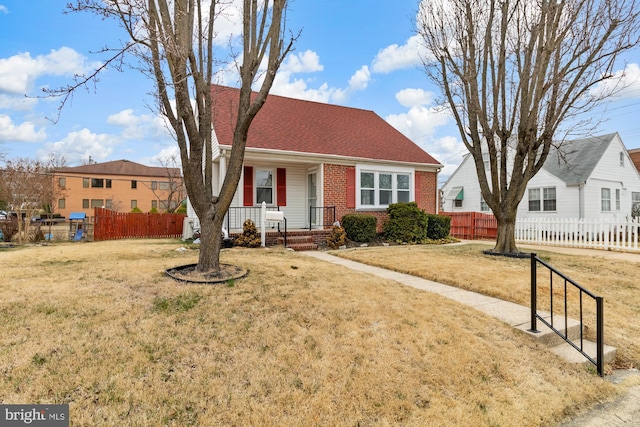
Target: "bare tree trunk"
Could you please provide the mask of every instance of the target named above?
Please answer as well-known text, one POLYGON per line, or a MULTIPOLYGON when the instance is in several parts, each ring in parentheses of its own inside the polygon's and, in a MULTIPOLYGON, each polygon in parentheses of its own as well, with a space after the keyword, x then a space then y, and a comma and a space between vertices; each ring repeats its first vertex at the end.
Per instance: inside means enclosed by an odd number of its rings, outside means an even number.
POLYGON ((219 258, 221 246, 221 229, 224 218, 224 214, 216 214, 216 205, 212 204, 210 208, 200 221, 201 229, 201 240, 197 270, 203 272, 214 271, 218 271, 220 266, 219 258))
POLYGON ((497 218, 498 222, 498 226, 496 244, 493 250, 494 253, 503 254, 513 254, 521 252, 516 247, 514 231, 515 231, 516 216, 510 216, 506 217, 497 218))

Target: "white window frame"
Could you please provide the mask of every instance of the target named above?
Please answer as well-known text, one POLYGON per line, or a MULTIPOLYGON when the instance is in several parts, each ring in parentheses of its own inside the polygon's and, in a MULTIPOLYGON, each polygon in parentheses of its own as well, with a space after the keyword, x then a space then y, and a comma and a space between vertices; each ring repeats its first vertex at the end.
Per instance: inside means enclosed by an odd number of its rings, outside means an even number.
POLYGON ((616 211, 618 211, 618 213, 621 209, 621 190, 619 189, 615 189, 615 203, 616 211))
POLYGON ((480 197, 480 208, 481 212, 484 212, 491 211, 491 209, 485 200, 481 192, 480 197))
POLYGON ((539 187, 529 188, 527 192, 528 198, 528 212, 557 212, 557 190, 555 186, 550 186, 548 187, 539 187), (531 209, 531 202, 537 202, 538 204, 537 209, 531 209), (549 205, 544 202, 548 202, 555 201, 553 209, 547 206, 549 205), (555 197, 551 199, 548 194, 549 190, 553 190, 555 197), (538 196, 536 198, 532 198, 532 194, 536 194, 538 196))
POLYGON ((256 205, 261 205, 263 202, 258 200, 258 188, 270 188, 266 186, 258 186, 258 172, 266 172, 270 173, 271 177, 271 203, 267 202, 266 205, 269 206, 275 206, 275 184, 276 176, 274 168, 254 167, 253 188, 253 194, 254 200, 256 205))
POLYGON ((392 190, 391 204, 398 202, 398 191, 404 192, 408 189, 398 189, 398 175, 409 175, 409 186, 408 190, 409 196, 409 201, 415 201, 414 190, 415 170, 411 168, 393 167, 373 165, 359 164, 356 167, 356 210, 379 210, 388 208, 388 204, 380 204, 379 174, 388 174, 392 175, 392 190), (374 187, 369 189, 374 191, 374 199, 373 204, 362 204, 362 196, 361 173, 374 173, 374 187))
POLYGON ((609 188, 603 188, 605 187, 601 188, 601 212, 611 212, 611 189, 609 188))

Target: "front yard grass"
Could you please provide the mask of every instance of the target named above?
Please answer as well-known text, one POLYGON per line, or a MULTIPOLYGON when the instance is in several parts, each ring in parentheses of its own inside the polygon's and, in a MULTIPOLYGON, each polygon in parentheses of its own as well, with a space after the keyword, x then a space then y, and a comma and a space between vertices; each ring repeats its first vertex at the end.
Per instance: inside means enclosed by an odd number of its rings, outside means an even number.
MULTIPOLYGON (((72 426, 199 426, 222 425, 295 426, 306 425, 404 425, 551 426, 580 409, 612 396, 614 387, 583 367, 568 365, 518 331, 498 321, 444 298, 280 249, 224 249, 221 261, 250 269, 246 278, 218 286, 180 284, 164 276, 164 269, 197 261, 196 250, 175 251, 184 244, 175 240, 126 240, 109 242, 61 244, 0 252, 0 325, 0 403, 69 403, 72 426)), ((387 258, 397 257, 397 264, 423 264, 441 252, 450 255, 439 259, 454 275, 470 274, 475 267, 465 249, 442 247, 385 248, 387 258)), ((494 268, 476 271, 473 282, 481 282, 484 274, 507 278, 514 267, 485 261, 494 268)), ((345 252, 351 256, 385 254, 373 250, 345 252)), ((520 292, 509 282, 505 293, 516 295, 520 292)), ((441 272, 436 280, 448 281, 441 272)), ((426 270, 448 270, 445 266, 426 270)))
MULTIPOLYGON (((485 255, 481 251, 490 247, 485 244, 441 245, 422 245, 362 248, 355 250, 331 252, 342 257, 402 272, 513 302, 530 307, 530 260, 485 255)), ((616 365, 623 368, 640 367, 640 263, 608 259, 594 251, 594 256, 582 256, 535 250, 539 257, 587 289, 604 298, 605 344, 617 347, 616 365)), ((543 296, 538 298, 539 309, 549 310, 548 292, 544 293, 549 281, 549 271, 538 268, 538 282, 543 296)), ((554 280, 554 312, 563 313, 563 282, 556 276, 554 280)), ((593 327, 588 330, 588 336, 595 341, 595 303, 584 297, 584 310, 593 327)), ((569 315, 578 318, 579 296, 569 287, 569 315)))

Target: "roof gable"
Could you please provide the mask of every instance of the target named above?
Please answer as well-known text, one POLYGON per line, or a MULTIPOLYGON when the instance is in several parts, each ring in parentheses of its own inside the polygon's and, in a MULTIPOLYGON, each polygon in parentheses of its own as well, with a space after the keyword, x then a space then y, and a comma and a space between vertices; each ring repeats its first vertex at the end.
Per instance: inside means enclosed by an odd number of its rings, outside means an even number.
POLYGON ((127 160, 117 160, 100 163, 96 163, 74 167, 66 167, 55 170, 56 172, 77 173, 81 173, 91 175, 118 175, 137 176, 160 177, 168 176, 169 171, 172 176, 181 176, 179 168, 175 168, 155 167, 144 165, 127 160))
MULTIPOLYGON (((247 149, 260 149, 277 150, 285 152, 308 153, 380 160, 427 164, 440 166, 439 162, 372 111, 339 106, 273 95, 268 95, 266 102, 255 118, 250 128, 247 141, 247 149)), ((233 128, 235 124, 239 97, 239 89, 213 85, 212 90, 213 105, 212 118, 216 136, 220 145, 231 146, 233 139, 233 128)))
POLYGON ((612 133, 605 135, 592 137, 576 140, 568 141, 564 143, 558 148, 552 148, 547 158, 543 167, 545 170, 561 179, 569 185, 575 185, 586 182, 591 175, 607 149, 617 134, 612 133))

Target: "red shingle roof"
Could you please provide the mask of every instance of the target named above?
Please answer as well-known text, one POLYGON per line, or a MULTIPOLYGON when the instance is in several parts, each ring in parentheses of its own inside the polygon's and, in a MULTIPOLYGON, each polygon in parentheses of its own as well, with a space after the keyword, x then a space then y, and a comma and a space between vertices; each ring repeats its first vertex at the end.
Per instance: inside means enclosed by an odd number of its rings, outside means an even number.
MULTIPOLYGON (((275 95, 269 95, 264 105, 255 118, 249 130, 247 148, 257 148, 326 155, 334 155, 359 158, 439 165, 439 162, 372 111, 289 98, 275 95)), ((239 96, 239 89, 212 85, 213 109, 213 124, 220 145, 231 146, 239 96)))

